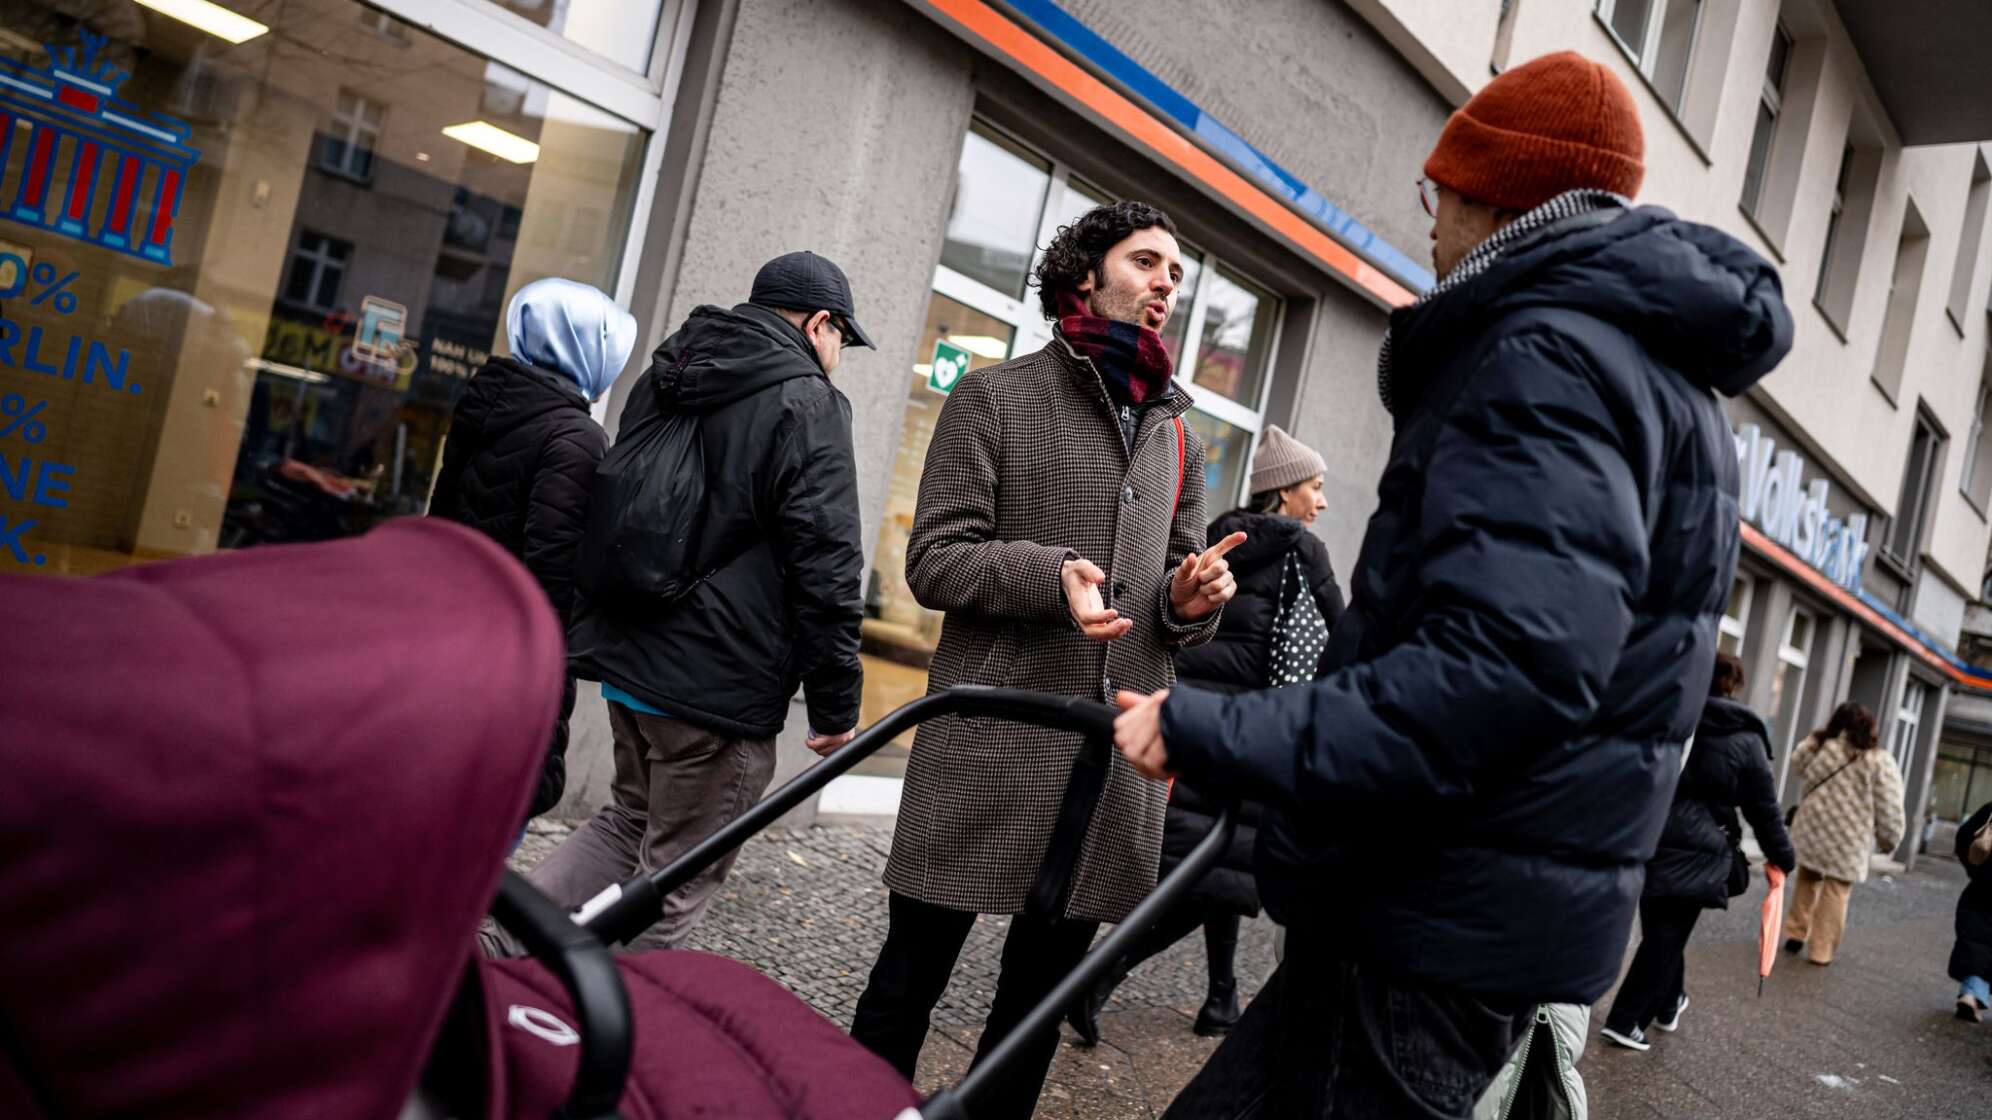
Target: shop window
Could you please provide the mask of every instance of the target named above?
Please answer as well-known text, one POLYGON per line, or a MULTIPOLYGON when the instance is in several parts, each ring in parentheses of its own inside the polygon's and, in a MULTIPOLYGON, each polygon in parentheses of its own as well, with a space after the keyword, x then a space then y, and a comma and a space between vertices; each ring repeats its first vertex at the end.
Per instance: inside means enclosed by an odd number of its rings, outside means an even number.
POLYGON ((632 71, 643 73, 648 71, 664 0, 593 0, 584 3, 573 0, 485 0, 491 4, 556 33, 568 41, 600 55, 632 71))
POLYGON ((1775 28, 1765 74, 1760 90, 1756 121, 1746 165, 1742 202, 1743 209, 1754 217, 1759 215, 1783 102, 1786 79, 1793 48, 1792 37, 1780 21, 1775 28))
POLYGON ((1962 822, 1992 797, 1992 748, 1946 740, 1940 743, 1933 768, 1928 811, 1939 819, 1954 823, 1962 822))
MULTIPOLYGON (((361 532, 384 519, 424 510, 453 404, 464 382, 501 341, 503 301, 524 282, 558 274, 615 291, 646 136, 632 124, 410 25, 401 44, 382 37, 369 9, 351 0, 293 0, 258 11, 272 32, 225 46, 169 20, 134 18, 81 25, 29 0, 0 0, 0 24, 13 33, 0 57, 14 123, 0 178, 0 250, 20 258, 28 290, 0 306, 0 333, 41 343, 0 350, 0 397, 33 412, 34 458, 61 471, 69 487, 54 505, 0 495, 0 570, 84 575, 147 559, 361 532), (451 246, 455 201, 494 224, 514 208, 520 242, 493 237, 474 259, 451 246), (187 89, 217 89, 210 118, 181 115, 187 89), (582 239, 565 236, 569 214, 592 211, 582 239), (535 231, 552 228, 551 249, 528 248, 535 231), (345 175, 370 173, 372 188, 356 192, 345 175), (525 97, 494 102, 492 87, 525 97)), ((26 448, 11 434, 0 445, 10 463, 26 448)))
POLYGON ((1898 399, 1929 249, 1929 232, 1912 198, 1907 202, 1897 246, 1881 336, 1871 378, 1892 403, 1898 399))
POLYGON ((351 90, 341 90, 327 130, 319 137, 318 162, 320 167, 362 182, 371 180, 374 151, 380 136, 383 112, 383 106, 351 90))
POLYGON ((1912 675, 1905 678, 1901 701, 1890 737, 1890 749, 1902 773, 1906 775, 1912 772, 1911 766, 1926 705, 1931 688, 1912 675))
POLYGON ((1922 544, 1929 496, 1935 472, 1941 467, 1943 440, 1929 417, 1919 409, 1894 517, 1888 527, 1882 555, 1904 572, 1912 571, 1922 544))
POLYGON ((1961 334, 1965 333, 1971 289, 1975 278, 1980 249, 1986 235, 1988 210, 1992 208, 1992 171, 1982 150, 1975 153, 1964 218, 1959 231, 1956 258, 1953 268, 1951 288, 1946 306, 1947 313, 1955 329, 1961 334))
POLYGON ((352 243, 307 230, 301 233, 291 258, 289 276, 284 293, 284 299, 302 309, 329 312, 338 307, 343 280, 353 247, 352 243))
POLYGON ((1754 586, 1748 578, 1738 575, 1732 585, 1732 589, 1719 624, 1718 650, 1742 658, 1747 629, 1748 615, 1754 586))
POLYGON ((1992 347, 1988 347, 1985 369, 1977 395, 1972 422, 1964 447, 1965 460, 1960 477, 1963 493, 1981 515, 1988 513, 1988 499, 1992 499, 1992 447, 1987 446, 1987 405, 1992 402, 1992 347))
POLYGON ((1785 633, 1778 652, 1778 664, 1772 682, 1770 705, 1774 721, 1775 744, 1781 751, 1788 750, 1798 733, 1804 687, 1815 630, 1815 621, 1812 615, 1802 610, 1794 610, 1788 619, 1785 633))
POLYGON ((1692 53, 1702 6, 1700 0, 1599 0, 1597 9, 1599 17, 1670 111, 1679 114, 1683 107, 1692 53))
MULTIPOLYGON (((907 384, 906 406, 867 592, 863 646, 865 680, 862 722, 867 723, 925 692, 927 664, 939 639, 942 616, 917 604, 905 582, 905 553, 932 431, 947 393, 962 374, 1039 348, 1051 341, 1051 329, 1028 282, 1030 271, 1056 231, 1113 195, 1074 177, 1069 170, 977 120, 964 140, 940 264, 935 271, 924 328, 907 384)), ((1175 311, 1162 334, 1196 403, 1184 420, 1207 444, 1205 481, 1208 513, 1213 516, 1239 503, 1258 432, 1280 302, 1271 290, 1187 241, 1187 230, 1179 238, 1185 267, 1175 311)), ((894 773, 903 767, 904 752, 890 752, 860 765, 860 773, 894 773)))

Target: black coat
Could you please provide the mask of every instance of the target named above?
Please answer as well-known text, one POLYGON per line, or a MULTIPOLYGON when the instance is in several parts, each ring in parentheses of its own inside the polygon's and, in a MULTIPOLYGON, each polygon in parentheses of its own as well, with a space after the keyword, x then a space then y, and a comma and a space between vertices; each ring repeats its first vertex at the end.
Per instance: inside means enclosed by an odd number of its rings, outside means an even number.
POLYGON ((1768 862, 1790 873, 1796 865, 1794 849, 1783 821, 1770 765, 1769 732, 1761 717, 1742 703, 1712 696, 1704 709, 1655 854, 1647 867, 1644 895, 1694 901, 1706 908, 1727 908, 1732 852, 1740 852, 1742 833, 1736 814, 1739 809, 1756 835, 1768 862))
POLYGON ((569 633, 570 663, 579 675, 613 684, 673 716, 724 735, 763 739, 780 732, 799 684, 804 690, 810 726, 826 735, 851 730, 859 716, 862 546, 850 404, 823 373, 803 332, 772 311, 744 303, 730 310, 702 305, 658 348, 642 381, 633 388, 621 420, 626 431, 658 407, 698 413, 707 474, 707 509, 695 567, 719 570, 662 614, 607 609, 580 597, 569 633))
POLYGON ((1987 802, 1961 825, 1956 836, 1956 854, 1969 876, 1969 882, 1959 901, 1955 917, 1956 940, 1950 956, 1948 972, 1951 978, 1961 981, 1970 976, 1992 979, 1992 861, 1974 866, 1969 862, 1967 853, 1973 836, 1992 816, 1992 802, 1987 802))
POLYGON ((1616 977, 1688 739, 1702 709, 1740 539, 1734 442, 1715 393, 1741 394, 1789 351, 1792 327, 1775 267, 1727 235, 1651 207, 1570 218, 1520 239, 1480 275, 1392 316, 1394 439, 1351 586, 1351 606, 1330 640, 1330 674, 1309 686, 1227 697, 1178 688, 1162 711, 1170 764, 1208 792, 1256 797, 1272 810, 1261 832, 1258 879, 1270 913, 1320 950, 1405 978, 1503 1001, 1595 1003, 1616 977))
MULTIPOLYGON (((1225 605, 1215 637, 1206 644, 1181 651, 1175 660, 1179 680, 1184 684, 1227 694, 1266 687, 1270 676, 1269 652, 1287 554, 1299 551, 1304 581, 1331 629, 1345 609, 1325 545, 1294 518, 1242 509, 1225 513, 1210 525, 1208 539, 1213 544, 1234 532, 1245 531, 1248 539, 1227 556, 1238 587, 1233 599, 1225 605)), ((1235 835, 1219 865, 1193 891, 1192 902, 1254 917, 1262 907, 1252 866, 1262 808, 1250 801, 1240 804, 1235 835)), ((1166 875, 1212 831, 1219 806, 1199 793, 1189 782, 1178 780, 1172 788, 1166 817, 1161 872, 1166 875)))
MULTIPOLYGON (((606 435, 592 417, 581 390, 563 375, 502 357, 489 360, 464 388, 454 408, 429 513, 457 521, 483 532, 525 563, 564 620, 573 604, 575 563, 586 522, 591 478, 606 449, 606 435)), ((571 678, 564 686, 562 707, 529 811, 531 816, 553 809, 565 789, 565 753, 574 694, 571 678)))

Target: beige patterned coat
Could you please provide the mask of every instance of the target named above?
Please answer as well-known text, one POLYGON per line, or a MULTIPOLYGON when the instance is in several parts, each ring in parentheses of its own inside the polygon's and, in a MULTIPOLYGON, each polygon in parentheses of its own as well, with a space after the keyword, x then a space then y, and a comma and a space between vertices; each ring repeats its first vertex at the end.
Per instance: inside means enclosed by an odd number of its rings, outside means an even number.
POLYGON ((1793 761, 1806 793, 1790 832, 1801 865, 1829 877, 1859 883, 1868 877, 1870 855, 1878 849, 1890 853, 1903 838, 1905 824, 1903 781, 1895 759, 1883 746, 1859 752, 1838 737, 1822 742, 1814 735, 1803 743, 1793 761), (1836 777, 1827 778, 1851 759, 1855 761, 1836 777))
MULTIPOLYGON (((1205 545, 1204 448, 1187 426, 1180 502, 1171 513, 1179 476, 1174 419, 1190 406, 1184 390, 1146 410, 1135 438, 1132 461, 1115 411, 1092 364, 1055 338, 1045 349, 963 376, 941 411, 929 449, 907 550, 907 582, 919 603, 947 614, 929 674, 929 692, 964 682, 1106 699, 1116 687, 1147 693, 1173 684, 1172 648, 1205 642, 1216 629, 1217 613, 1191 627, 1176 627, 1168 616, 1168 577, 1187 554, 1205 545), (1070 619, 1059 579, 1062 562, 1075 553, 1106 571, 1109 604, 1134 622, 1129 634, 1105 645, 1085 639, 1070 619)), ((986 720, 943 718, 922 725, 911 753, 885 883, 893 890, 933 904, 981 913, 1018 914, 1045 853, 1065 783, 1081 742, 1075 735, 986 720)), ((1082 920, 1118 922, 1154 887, 1160 853, 1167 785, 1142 778, 1116 753, 1076 870, 1067 915, 1082 920)))

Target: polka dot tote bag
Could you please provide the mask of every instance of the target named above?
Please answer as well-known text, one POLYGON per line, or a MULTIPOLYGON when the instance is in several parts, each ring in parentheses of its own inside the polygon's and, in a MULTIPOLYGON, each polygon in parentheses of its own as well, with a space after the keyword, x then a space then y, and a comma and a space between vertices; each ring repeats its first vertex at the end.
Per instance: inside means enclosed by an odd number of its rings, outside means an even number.
POLYGON ((1304 579, 1298 549, 1286 554, 1283 566, 1278 606, 1273 624, 1269 651, 1268 686, 1278 688, 1313 680, 1321 656, 1328 642, 1328 625, 1304 579))

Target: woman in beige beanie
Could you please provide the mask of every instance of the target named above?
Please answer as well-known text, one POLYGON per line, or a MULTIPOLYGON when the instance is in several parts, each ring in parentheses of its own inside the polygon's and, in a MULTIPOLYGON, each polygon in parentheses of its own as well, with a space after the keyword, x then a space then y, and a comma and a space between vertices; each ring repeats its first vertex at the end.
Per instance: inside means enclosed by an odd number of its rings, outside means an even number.
MULTIPOLYGON (((1306 528, 1327 505, 1323 496, 1324 458, 1276 426, 1267 428, 1252 464, 1250 504, 1220 516, 1210 527, 1208 540, 1217 542, 1238 531, 1247 538, 1228 555, 1237 585, 1236 596, 1226 605, 1213 641, 1178 653, 1175 666, 1181 682, 1226 694, 1301 683, 1314 679, 1331 629, 1345 609, 1325 545, 1306 528)), ((1200 1036, 1227 1034, 1242 1012, 1233 961, 1242 917, 1258 915, 1260 904, 1252 869, 1259 810, 1248 802, 1224 860, 1184 904, 1158 922, 1067 1017, 1085 1046, 1095 1045, 1100 1037, 1099 1016, 1116 987, 1134 967, 1202 927, 1208 968, 1208 995, 1191 1028, 1200 1036)), ((1166 875, 1213 828, 1217 805, 1180 780, 1173 787, 1166 817, 1161 873, 1166 875)))

